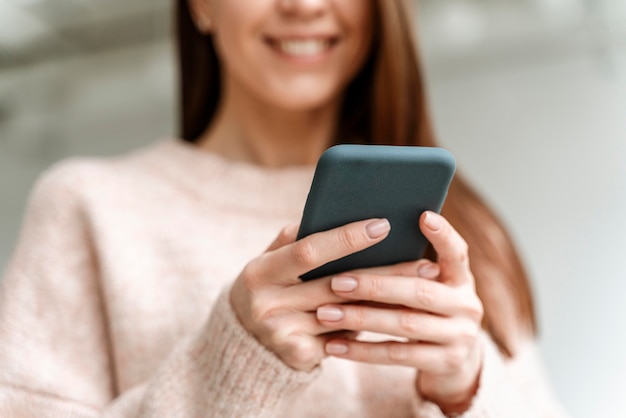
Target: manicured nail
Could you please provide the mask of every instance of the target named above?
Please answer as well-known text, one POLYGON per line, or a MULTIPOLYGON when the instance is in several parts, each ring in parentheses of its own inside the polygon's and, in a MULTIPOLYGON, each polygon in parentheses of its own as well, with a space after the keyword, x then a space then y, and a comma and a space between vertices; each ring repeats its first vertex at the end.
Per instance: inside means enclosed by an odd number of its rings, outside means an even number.
POLYGON ((366 229, 368 236, 373 239, 378 238, 384 235, 390 231, 391 227, 387 219, 378 219, 367 224, 366 229))
POLYGON ((324 306, 317 309, 317 319, 325 321, 340 321, 343 317, 343 312, 341 309, 334 307, 324 306))
POLYGON ((346 354, 348 351, 348 347, 346 344, 337 342, 330 342, 326 344, 325 348, 327 353, 333 355, 339 355, 346 354))
POLYGON ((334 277, 331 282, 331 287, 333 291, 344 292, 350 292, 356 289, 358 284, 357 280, 351 277, 334 277))
POLYGON ((440 230, 443 226, 443 222, 439 216, 431 212, 427 212, 425 217, 424 222, 432 231, 436 231, 440 230))
POLYGON ((418 276, 424 278, 428 279, 437 277, 439 274, 439 269, 437 265, 428 263, 423 265, 418 268, 418 276))

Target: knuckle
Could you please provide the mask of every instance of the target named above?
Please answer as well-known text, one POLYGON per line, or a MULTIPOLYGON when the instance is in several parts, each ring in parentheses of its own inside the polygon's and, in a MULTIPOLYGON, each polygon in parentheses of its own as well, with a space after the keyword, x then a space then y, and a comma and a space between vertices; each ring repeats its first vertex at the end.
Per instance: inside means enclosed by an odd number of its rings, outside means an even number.
POLYGON ((271 346, 280 348, 288 345, 290 332, 286 327, 280 325, 280 321, 267 321, 266 325, 266 329, 270 336, 269 338, 271 346))
POLYGON ((460 341, 464 346, 469 347, 474 345, 478 337, 478 326, 473 323, 467 323, 460 327, 459 334, 460 341))
POLYGON ((302 332, 299 327, 297 321, 295 323, 284 310, 276 309, 271 310, 259 310, 258 316, 261 322, 259 329, 262 330, 260 341, 280 358, 288 365, 297 369, 309 369, 319 363, 324 356, 323 351, 314 338, 302 332))
POLYGON ((362 242, 362 234, 358 231, 353 228, 343 228, 339 234, 339 239, 341 244, 349 250, 353 251, 354 250, 360 249, 362 242))
POLYGON ((479 297, 474 293, 473 293, 466 303, 464 307, 464 311, 465 315, 473 321, 477 323, 481 323, 484 316, 484 307, 479 297))
POLYGON ((355 306, 351 310, 346 309, 346 315, 355 330, 363 330, 366 324, 367 319, 365 310, 355 306))
POLYGON ((308 240, 304 239, 297 242, 293 247, 291 254, 291 256, 295 263, 301 266, 308 267, 314 267, 316 263, 317 257, 317 251, 314 245, 308 240))
POLYGON ((454 372, 459 371, 463 367, 466 357, 466 352, 462 347, 458 346, 453 346, 446 349, 445 354, 445 366, 448 371, 454 372))
POLYGON ((418 314, 407 312, 405 312, 400 315, 400 329, 405 332, 408 336, 415 335, 421 330, 423 330, 423 322, 418 314))
POLYGON ((265 312, 264 307, 261 306, 258 302, 253 300, 251 303, 250 308, 250 313, 251 319, 253 323, 261 323, 265 315, 265 312))
POLYGON ((404 363, 408 360, 409 354, 407 348, 404 343, 392 343, 388 346, 387 353, 390 362, 395 364, 396 363, 404 363))
POLYGON ((319 350, 311 339, 300 336, 292 335, 288 343, 288 357, 293 364, 302 365, 307 365, 316 363, 320 356, 319 350))
POLYGON ((268 307, 262 300, 258 298, 253 298, 250 304, 250 315, 253 322, 257 324, 268 323, 264 326, 271 328, 271 322, 267 323, 268 318, 272 317, 271 311, 268 307))
POLYGON ((318 356, 318 352, 312 344, 306 344, 308 345, 301 344, 299 348, 296 352, 296 361, 301 364, 308 364, 315 363, 318 356))
POLYGON ((366 279, 361 281, 361 286, 358 287, 364 287, 363 291, 368 299, 369 300, 377 300, 382 293, 384 285, 383 284, 383 279, 379 276, 373 275, 369 275, 371 276, 363 277, 366 279))
POLYGON ((435 302, 435 296, 433 290, 428 282, 424 280, 414 280, 414 296, 419 303, 426 309, 432 307, 435 302))
POLYGON ((244 268, 242 272, 242 276, 245 286, 249 289, 257 289, 262 283, 262 275, 260 267, 260 263, 258 259, 254 259, 247 264, 244 268))

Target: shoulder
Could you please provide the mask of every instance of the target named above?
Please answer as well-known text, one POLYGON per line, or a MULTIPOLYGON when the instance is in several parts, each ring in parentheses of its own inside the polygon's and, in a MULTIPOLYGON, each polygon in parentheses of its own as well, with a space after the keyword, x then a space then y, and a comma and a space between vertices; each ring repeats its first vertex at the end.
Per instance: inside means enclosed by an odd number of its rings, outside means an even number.
POLYGON ((71 157, 59 161, 44 170, 38 177, 34 187, 34 194, 65 193, 77 193, 83 184, 87 183, 89 177, 93 176, 100 168, 102 161, 96 158, 80 157, 71 157))
POLYGON ((154 175, 158 170, 156 163, 163 152, 164 141, 160 141, 116 155, 108 156, 74 156, 63 159, 53 164, 42 172, 35 183, 34 190, 43 193, 52 191, 77 195, 93 189, 95 184, 110 181, 122 181, 126 183, 130 183, 137 178, 145 179, 154 175))
POLYGON ((69 158, 60 161, 49 167, 39 175, 31 191, 28 205, 31 216, 48 216, 52 215, 65 217, 70 209, 73 213, 80 204, 81 196, 90 178, 96 170, 98 163, 87 158, 69 158))
POLYGON ((85 205, 93 204, 95 200, 106 197, 109 193, 123 193, 124 187, 150 177, 150 157, 156 145, 152 144, 145 147, 132 150, 123 154, 105 157, 83 156, 77 156, 66 158, 55 163, 43 171, 38 177, 30 194, 29 205, 30 209, 35 211, 76 210, 85 205))

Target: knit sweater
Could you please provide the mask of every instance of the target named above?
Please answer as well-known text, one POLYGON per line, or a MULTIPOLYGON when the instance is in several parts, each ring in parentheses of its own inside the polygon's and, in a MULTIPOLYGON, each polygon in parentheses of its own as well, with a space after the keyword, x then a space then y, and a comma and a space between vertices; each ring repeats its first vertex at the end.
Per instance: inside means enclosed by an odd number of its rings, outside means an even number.
MULTIPOLYGON (((177 139, 166 139, 115 158, 73 158, 55 165, 41 176, 32 192, 18 244, 0 286, 0 418, 184 417, 444 417, 436 405, 420 398, 414 387, 416 371, 408 367, 368 365, 330 357, 311 373, 291 369, 242 328, 228 301, 229 286, 249 260, 260 254, 285 224, 299 221, 314 167, 271 169, 228 160, 177 139)), ((503 358, 488 336, 482 334, 485 350, 479 390, 466 417, 564 417, 548 386, 534 341, 526 342, 513 359, 503 358)))

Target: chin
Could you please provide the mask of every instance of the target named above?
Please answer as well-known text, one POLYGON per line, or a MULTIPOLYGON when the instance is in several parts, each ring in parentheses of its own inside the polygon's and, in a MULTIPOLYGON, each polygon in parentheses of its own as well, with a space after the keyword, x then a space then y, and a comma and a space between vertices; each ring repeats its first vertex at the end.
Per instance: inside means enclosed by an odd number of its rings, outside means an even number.
POLYGON ((273 105, 283 110, 300 112, 321 110, 334 104, 340 95, 336 90, 332 89, 325 91, 321 87, 312 92, 310 89, 304 90, 295 89, 290 91, 283 91, 272 94, 268 98, 268 104, 273 105))
POLYGON ((314 101, 293 100, 289 101, 284 101, 280 103, 277 103, 277 107, 284 110, 294 112, 312 112, 322 110, 328 106, 333 102, 330 100, 316 100, 314 101))

